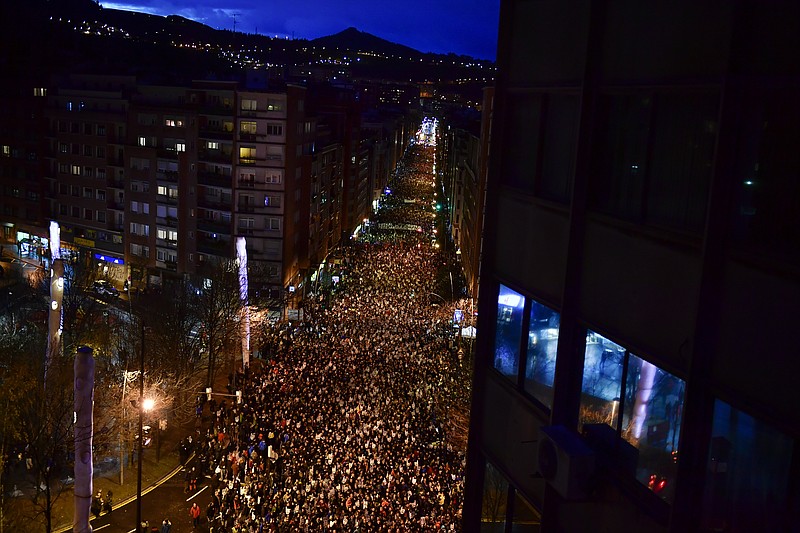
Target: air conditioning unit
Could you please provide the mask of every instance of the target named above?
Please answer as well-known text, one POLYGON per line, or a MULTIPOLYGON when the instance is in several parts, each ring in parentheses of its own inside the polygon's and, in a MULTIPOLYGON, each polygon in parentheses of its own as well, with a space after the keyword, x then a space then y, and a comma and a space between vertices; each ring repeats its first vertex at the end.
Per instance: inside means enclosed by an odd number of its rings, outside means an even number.
POLYGON ((595 458, 593 450, 587 446, 577 434, 560 425, 554 426, 544 426, 540 428, 538 446, 538 469, 543 478, 556 490, 561 497, 567 500, 579 500, 588 498, 590 486, 590 480, 595 468, 595 458))

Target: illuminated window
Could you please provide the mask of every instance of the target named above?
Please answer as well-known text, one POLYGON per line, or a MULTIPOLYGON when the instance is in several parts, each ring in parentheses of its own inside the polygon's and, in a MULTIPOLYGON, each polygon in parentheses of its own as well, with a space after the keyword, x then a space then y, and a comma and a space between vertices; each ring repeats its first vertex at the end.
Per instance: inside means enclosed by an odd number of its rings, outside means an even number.
POLYGON ((284 107, 282 101, 274 99, 268 99, 267 104, 267 110, 270 111, 276 112, 277 111, 282 111, 284 107))
POLYGON ((531 299, 531 304, 526 353, 525 358, 525 378, 524 389, 547 407, 552 407, 553 393, 553 387, 559 331, 560 319, 559 313, 531 299))
POLYGON ((170 118, 166 118, 165 121, 165 126, 170 127, 183 127, 183 121, 182 119, 170 118))
POLYGON ((240 163, 251 164, 255 162, 256 156, 256 148, 252 147, 242 146, 239 153, 240 163))
POLYGON ((167 194, 167 187, 163 185, 158 185, 157 188, 157 194, 159 195, 166 196, 167 194))
POLYGON ((677 466, 675 460, 680 438, 685 385, 684 381, 628 351, 621 346, 590 330, 586 337, 582 391, 580 411, 580 423, 584 428, 588 424, 603 424, 612 427, 616 434, 627 442, 629 452, 620 444, 623 456, 635 458, 635 478, 667 501, 673 501, 677 466))
POLYGON ((185 141, 177 141, 175 144, 175 150, 178 152, 185 152, 186 150, 186 146, 185 141))
POLYGON ((138 146, 144 147, 147 146, 147 137, 143 136, 139 136, 138 139, 138 146))
POLYGON ((256 111, 257 109, 257 102, 256 100, 248 99, 242 99, 241 102, 241 109, 247 111, 256 111))
POLYGON ((244 121, 240 123, 240 132, 244 134, 251 135, 255 135, 257 130, 257 123, 249 121, 244 121))
POLYGON ((219 142, 215 141, 207 141, 207 143, 206 145, 208 149, 219 149, 219 142))
POLYGON ((522 334, 522 318, 525 300, 522 295, 503 285, 500 285, 498 300, 494 356, 494 368, 516 383, 519 369, 520 345, 522 334))
POLYGON ((37 97, 40 97, 47 96, 47 89, 45 88, 38 88, 38 87, 33 89, 33 95, 37 97))

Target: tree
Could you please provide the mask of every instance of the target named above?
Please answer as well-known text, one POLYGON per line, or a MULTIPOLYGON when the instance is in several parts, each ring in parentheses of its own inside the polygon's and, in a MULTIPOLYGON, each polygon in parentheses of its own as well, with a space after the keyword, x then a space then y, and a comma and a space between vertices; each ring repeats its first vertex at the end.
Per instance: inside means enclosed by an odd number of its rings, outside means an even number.
POLYGON ((52 529, 52 515, 54 504, 63 494, 68 485, 61 480, 71 471, 73 416, 72 388, 73 374, 71 357, 55 357, 46 370, 47 382, 44 382, 45 366, 43 351, 36 357, 15 360, 11 369, 15 387, 2 387, 0 403, 8 406, 8 415, 13 421, 6 437, 24 445, 23 457, 27 471, 25 491, 31 505, 29 519, 40 520, 43 516, 45 529, 49 533, 52 529))
POLYGON ((201 325, 202 332, 205 337, 208 354, 208 368, 206 385, 211 386, 220 363, 220 356, 224 354, 226 346, 231 346, 238 337, 242 303, 240 298, 238 270, 234 260, 222 260, 216 263, 206 263, 206 267, 196 279, 193 285, 196 289, 193 307, 201 325))

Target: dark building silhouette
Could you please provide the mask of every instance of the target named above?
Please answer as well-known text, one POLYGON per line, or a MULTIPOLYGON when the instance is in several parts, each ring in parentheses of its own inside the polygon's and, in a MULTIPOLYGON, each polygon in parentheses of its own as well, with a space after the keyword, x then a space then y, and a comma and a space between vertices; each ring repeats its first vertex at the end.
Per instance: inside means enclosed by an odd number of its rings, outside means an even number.
POLYGON ((512 0, 502 2, 481 274, 479 324, 464 517, 466 531, 713 531, 797 531, 800 418, 795 383, 800 368, 794 347, 800 284, 800 35, 800 6, 789 2, 644 3, 633 1, 543 2, 512 0))

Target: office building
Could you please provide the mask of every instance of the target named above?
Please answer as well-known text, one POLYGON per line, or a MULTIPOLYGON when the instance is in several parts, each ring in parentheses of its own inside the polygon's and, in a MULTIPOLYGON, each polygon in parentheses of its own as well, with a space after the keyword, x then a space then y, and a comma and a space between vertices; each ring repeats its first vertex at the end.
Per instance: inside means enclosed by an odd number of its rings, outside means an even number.
POLYGON ((800 161, 797 141, 800 137, 800 6, 786 2, 644 3, 626 0, 561 2, 508 0, 501 5, 496 95, 494 101, 481 275, 478 337, 464 513, 465 530, 512 531, 548 531, 789 531, 797 529, 800 418, 793 379, 800 369, 794 351, 795 307, 800 298, 800 161))

